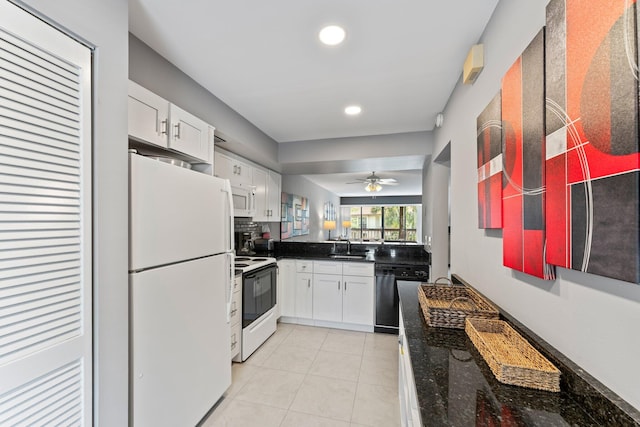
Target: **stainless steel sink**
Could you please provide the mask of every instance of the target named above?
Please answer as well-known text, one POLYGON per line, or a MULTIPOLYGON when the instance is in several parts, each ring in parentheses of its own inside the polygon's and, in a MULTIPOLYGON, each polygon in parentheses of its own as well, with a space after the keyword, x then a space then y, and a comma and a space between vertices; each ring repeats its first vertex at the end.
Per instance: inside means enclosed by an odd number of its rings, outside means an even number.
POLYGON ((367 255, 363 254, 332 254, 328 256, 333 259, 365 259, 367 255))

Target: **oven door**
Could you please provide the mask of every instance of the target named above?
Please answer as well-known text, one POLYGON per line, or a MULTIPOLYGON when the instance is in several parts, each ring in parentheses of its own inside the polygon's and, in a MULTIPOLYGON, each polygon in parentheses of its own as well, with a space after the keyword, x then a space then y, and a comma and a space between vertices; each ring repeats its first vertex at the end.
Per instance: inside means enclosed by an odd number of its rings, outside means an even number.
POLYGON ((276 265, 273 264, 259 269, 253 270, 247 273, 243 274, 243 329, 247 327, 257 320, 275 306, 276 302, 276 265))

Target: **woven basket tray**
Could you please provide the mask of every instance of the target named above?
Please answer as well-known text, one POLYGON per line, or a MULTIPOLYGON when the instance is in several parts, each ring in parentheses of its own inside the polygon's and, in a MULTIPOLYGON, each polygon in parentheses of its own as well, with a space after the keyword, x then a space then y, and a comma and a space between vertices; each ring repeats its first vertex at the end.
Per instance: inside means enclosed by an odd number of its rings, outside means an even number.
POLYGON ((496 308, 468 286, 457 286, 439 285, 436 280, 436 284, 423 284, 418 287, 418 294, 420 305, 426 321, 429 326, 436 327, 463 329, 465 328, 465 320, 467 316, 491 319, 497 319, 500 315, 496 308))
POLYGON ((466 322, 465 331, 486 362, 498 381, 507 384, 555 392, 560 392, 560 371, 534 348, 519 334, 503 320, 490 320, 474 318, 467 318, 466 322))

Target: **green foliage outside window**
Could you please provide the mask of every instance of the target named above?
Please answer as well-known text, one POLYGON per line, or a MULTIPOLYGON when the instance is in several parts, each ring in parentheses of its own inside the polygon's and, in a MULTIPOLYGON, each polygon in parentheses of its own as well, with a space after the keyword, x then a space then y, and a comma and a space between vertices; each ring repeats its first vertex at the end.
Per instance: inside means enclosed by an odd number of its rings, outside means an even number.
POLYGON ((351 207, 350 211, 351 217, 351 228, 349 238, 354 239, 361 240, 409 241, 413 242, 417 241, 416 234, 417 225, 416 223, 418 206, 414 205, 408 206, 369 206, 351 207))

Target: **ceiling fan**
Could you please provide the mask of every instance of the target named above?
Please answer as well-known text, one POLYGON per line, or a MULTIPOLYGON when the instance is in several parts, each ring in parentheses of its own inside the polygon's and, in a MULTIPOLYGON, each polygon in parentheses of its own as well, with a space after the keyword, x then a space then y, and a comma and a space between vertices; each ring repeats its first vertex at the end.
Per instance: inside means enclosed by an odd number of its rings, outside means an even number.
POLYGON ((363 179, 359 179, 353 182, 346 183, 348 184, 357 184, 362 183, 366 184, 365 190, 369 192, 377 192, 381 190, 383 185, 397 185, 398 183, 395 179, 391 178, 381 178, 375 174, 373 170, 372 174, 363 179))

